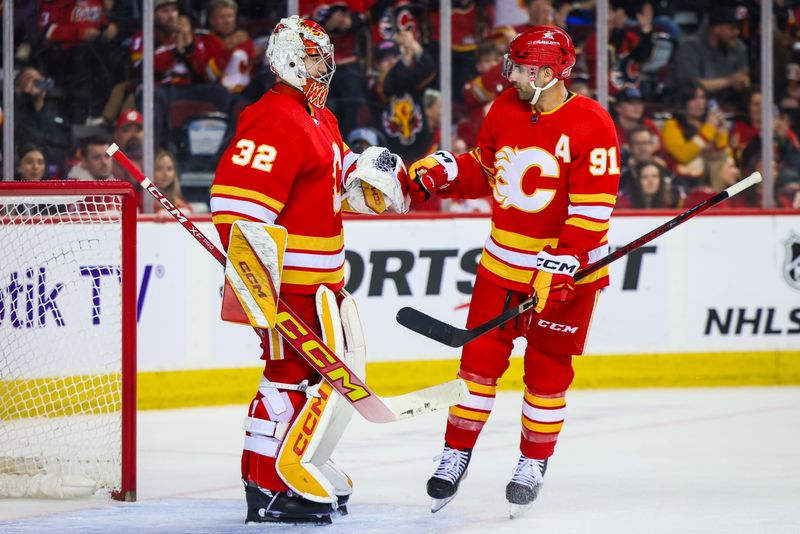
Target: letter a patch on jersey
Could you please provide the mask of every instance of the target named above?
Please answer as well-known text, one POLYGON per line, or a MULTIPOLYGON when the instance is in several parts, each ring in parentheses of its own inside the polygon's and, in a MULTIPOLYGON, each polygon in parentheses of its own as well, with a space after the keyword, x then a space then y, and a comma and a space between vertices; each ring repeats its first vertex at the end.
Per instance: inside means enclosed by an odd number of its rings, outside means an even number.
POLYGON ((225 280, 221 318, 226 321, 248 324, 264 328, 271 328, 275 326, 283 262, 288 236, 286 228, 247 221, 237 221, 232 225, 228 249, 228 260, 225 267, 225 280))

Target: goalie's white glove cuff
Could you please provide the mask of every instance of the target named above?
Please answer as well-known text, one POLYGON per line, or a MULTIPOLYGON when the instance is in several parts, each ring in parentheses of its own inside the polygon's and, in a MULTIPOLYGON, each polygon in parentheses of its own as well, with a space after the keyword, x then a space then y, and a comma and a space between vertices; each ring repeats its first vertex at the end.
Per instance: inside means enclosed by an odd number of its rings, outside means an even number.
POLYGON ((537 253, 536 269, 550 273, 568 275, 574 277, 580 266, 580 262, 575 256, 569 255, 554 255, 544 250, 537 253))

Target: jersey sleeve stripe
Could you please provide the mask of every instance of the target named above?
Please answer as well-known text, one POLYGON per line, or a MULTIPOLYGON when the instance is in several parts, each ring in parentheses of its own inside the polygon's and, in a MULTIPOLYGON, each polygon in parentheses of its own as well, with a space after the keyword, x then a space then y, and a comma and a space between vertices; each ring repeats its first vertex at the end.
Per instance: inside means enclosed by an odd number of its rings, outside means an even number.
POLYGON ((597 232, 607 232, 609 227, 609 221, 601 222, 597 222, 581 218, 582 217, 573 216, 566 219, 565 225, 573 226, 587 230, 597 232))
POLYGON ((600 193, 596 194, 577 194, 573 193, 569 195, 569 200, 571 204, 607 204, 613 206, 616 202, 616 196, 613 194, 600 193))
POLYGON ((284 208, 284 204, 260 192, 238 187, 215 184, 211 189, 211 196, 223 195, 226 197, 233 197, 237 199, 244 200, 256 201, 264 205, 278 214, 284 208))
POLYGON ((334 271, 308 271, 289 269, 284 269, 281 279, 282 285, 289 284, 299 286, 312 286, 322 284, 327 284, 336 285, 342 282, 344 278, 344 265, 341 268, 334 271))
POLYGON ((568 213, 570 216, 574 215, 578 215, 598 220, 602 220, 606 221, 610 219, 613 208, 611 207, 592 205, 570 205, 568 208, 568 213))
POLYGON ((210 206, 212 214, 220 212, 227 212, 241 214, 252 218, 258 221, 273 224, 277 217, 277 213, 259 204, 243 200, 221 197, 211 197, 210 206))

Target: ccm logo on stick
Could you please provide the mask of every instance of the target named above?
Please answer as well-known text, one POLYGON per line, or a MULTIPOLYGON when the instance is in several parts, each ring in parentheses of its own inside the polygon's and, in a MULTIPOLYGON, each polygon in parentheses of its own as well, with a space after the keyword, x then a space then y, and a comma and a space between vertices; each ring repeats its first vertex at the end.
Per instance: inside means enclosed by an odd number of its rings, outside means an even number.
POLYGON ((539 319, 537 323, 538 327, 546 328, 551 330, 556 331, 567 333, 576 333, 579 327, 577 327, 555 323, 545 320, 539 319))

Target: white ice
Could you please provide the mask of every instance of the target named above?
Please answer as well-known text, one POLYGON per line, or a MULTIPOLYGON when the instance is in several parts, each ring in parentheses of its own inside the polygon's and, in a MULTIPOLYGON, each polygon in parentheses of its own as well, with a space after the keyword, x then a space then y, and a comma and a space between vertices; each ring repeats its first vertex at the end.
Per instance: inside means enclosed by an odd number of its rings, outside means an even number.
POLYGON ((445 416, 444 412, 386 425, 369 424, 356 415, 334 458, 356 481, 349 514, 327 527, 292 527, 273 525, 244 525, 245 504, 239 474, 243 406, 146 412, 139 413, 139 502, 117 503, 98 498, 70 501, 0 500, 0 532, 93 533, 209 533, 309 531, 316 528, 325 533, 369 533, 524 532, 548 534, 800 533, 800 387, 577 391, 568 394, 568 417, 554 457, 550 461, 541 495, 526 516, 510 521, 503 492, 518 455, 520 395, 502 392, 474 453, 469 473, 455 500, 437 514, 431 514, 424 486, 434 467, 431 458, 441 450, 445 416))

